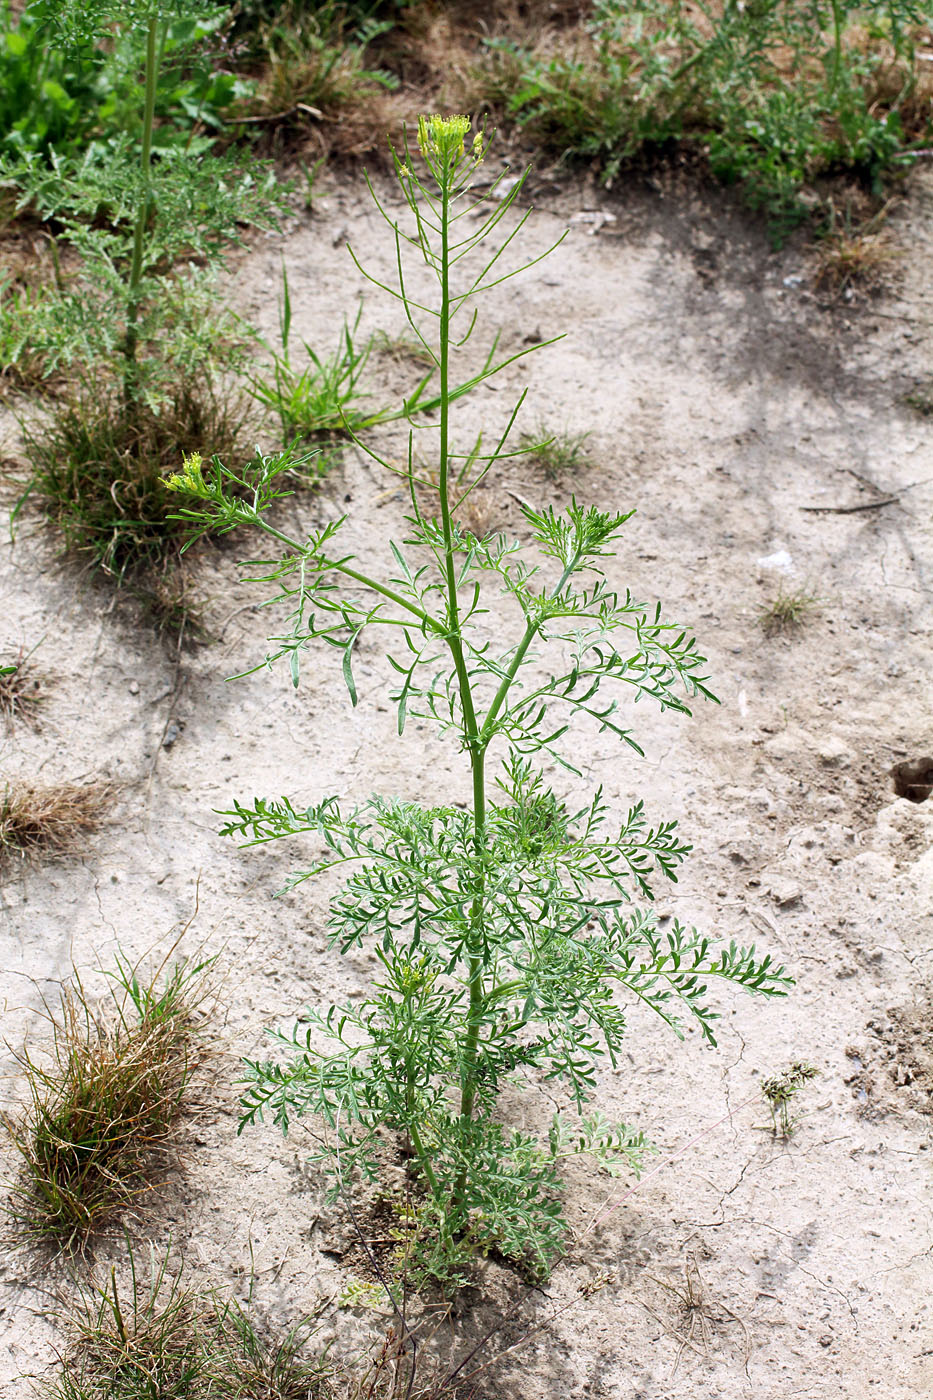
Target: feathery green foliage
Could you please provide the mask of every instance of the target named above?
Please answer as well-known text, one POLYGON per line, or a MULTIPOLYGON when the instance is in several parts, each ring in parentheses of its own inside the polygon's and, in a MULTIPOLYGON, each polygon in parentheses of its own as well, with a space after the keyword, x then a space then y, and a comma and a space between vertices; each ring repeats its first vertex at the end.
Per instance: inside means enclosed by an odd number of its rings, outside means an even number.
MULTIPOLYGON (((559 1162, 578 1152, 636 1171, 647 1145, 642 1132, 591 1113, 601 1063, 617 1064, 626 1027, 625 1001, 638 1000, 682 1035, 685 1021, 715 1041, 709 983, 719 979, 754 992, 781 996, 791 979, 752 947, 722 946, 677 922, 661 933, 648 907, 656 881, 673 879, 688 850, 672 822, 651 822, 640 802, 614 821, 599 789, 576 813, 548 786, 538 764, 551 758, 573 772, 571 731, 610 733, 638 754, 624 700, 651 701, 667 712, 686 714, 692 697, 709 698, 703 657, 688 632, 608 581, 604 569, 632 512, 523 507, 529 546, 493 534, 480 539, 463 529, 459 515, 475 487, 504 455, 524 394, 491 450, 457 450, 454 409, 459 400, 531 350, 499 356, 496 338, 480 369, 457 381, 453 357, 471 339, 483 295, 539 259, 509 268, 503 260, 529 215, 502 234, 522 182, 497 201, 471 189, 488 144, 482 132, 466 148, 466 117, 420 119, 417 148, 396 154, 396 172, 410 220, 406 229, 386 212, 398 251, 398 284, 378 284, 400 300, 415 336, 437 368, 437 473, 433 482, 417 472, 412 447, 403 477, 412 502, 406 539, 391 542, 392 575, 377 576, 340 541, 344 519, 332 519, 305 540, 289 538, 271 522, 282 472, 294 466, 294 452, 264 459, 250 479, 192 456, 167 485, 197 500, 181 512, 202 530, 258 526, 286 553, 262 570, 291 610, 289 625, 266 660, 286 659, 297 687, 306 648, 320 642, 337 650, 352 705, 358 703, 352 653, 364 630, 380 629, 388 644, 399 735, 411 717, 431 721, 461 752, 473 786, 469 807, 376 798, 352 811, 330 796, 306 808, 286 798, 237 803, 224 830, 255 844, 309 832, 321 841, 322 855, 290 880, 289 889, 336 866, 352 870, 330 913, 331 940, 343 953, 364 945, 380 963, 375 986, 361 1002, 302 1012, 293 1029, 278 1034, 281 1059, 250 1064, 244 1123, 270 1115, 285 1131, 298 1115, 317 1115, 321 1153, 339 1190, 356 1170, 370 1180, 380 1172, 380 1130, 389 1127, 407 1143, 432 1225, 430 1271, 455 1285, 470 1251, 496 1249, 543 1277, 564 1236, 559 1162), (574 1108, 542 1136, 507 1128, 496 1109, 511 1084, 560 1083, 574 1108), (437 280, 436 300, 415 302, 404 269, 408 252, 425 261, 437 280), (490 614, 490 592, 498 593, 517 628, 490 614)), ((421 398, 407 405, 412 434, 425 431, 421 398)))
POLYGON ((28 489, 63 528, 67 544, 90 553, 94 561, 121 579, 172 554, 172 532, 160 479, 166 454, 191 450, 219 429, 234 443, 236 415, 214 369, 219 346, 227 348, 226 367, 237 364, 231 320, 211 310, 216 273, 244 221, 270 227, 284 195, 272 172, 253 162, 247 172, 234 155, 214 156, 209 137, 160 141, 156 113, 164 70, 216 24, 222 11, 199 0, 88 0, 88 4, 69 3, 40 7, 46 38, 67 56, 105 37, 143 52, 143 85, 118 134, 94 140, 78 155, 24 151, 0 164, 0 177, 19 186, 19 204, 56 223, 80 255, 80 272, 32 308, 30 341, 13 345, 15 364, 37 355, 46 373, 69 367, 82 385, 31 437, 36 470, 28 489))

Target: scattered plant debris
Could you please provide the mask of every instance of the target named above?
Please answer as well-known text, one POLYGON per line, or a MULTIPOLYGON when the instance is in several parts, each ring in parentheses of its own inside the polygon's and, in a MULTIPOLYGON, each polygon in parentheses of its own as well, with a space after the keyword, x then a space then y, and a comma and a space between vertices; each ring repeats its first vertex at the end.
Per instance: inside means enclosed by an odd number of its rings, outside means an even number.
POLYGON ((790 1116, 790 1105, 806 1084, 818 1076, 819 1070, 807 1062, 794 1062, 784 1072, 761 1081, 761 1091, 768 1103, 771 1114, 773 1135, 786 1140, 790 1138, 799 1119, 790 1116))

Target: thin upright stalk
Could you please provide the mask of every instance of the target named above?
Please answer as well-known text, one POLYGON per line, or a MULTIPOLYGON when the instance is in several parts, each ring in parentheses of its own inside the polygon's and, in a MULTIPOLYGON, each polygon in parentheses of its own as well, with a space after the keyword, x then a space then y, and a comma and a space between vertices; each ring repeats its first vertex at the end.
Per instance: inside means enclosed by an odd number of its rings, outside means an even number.
MULTIPOLYGON (((485 993, 483 951, 485 896, 484 870, 486 838, 485 744, 480 735, 462 637, 457 590, 454 536, 449 494, 450 450, 450 333, 451 311, 450 278, 450 230, 452 187, 455 181, 455 157, 444 161, 441 177, 441 229, 439 347, 439 493, 444 545, 444 572, 447 596, 448 630, 447 641, 454 663, 463 713, 466 745, 472 765, 473 842, 476 867, 476 884, 471 902, 467 962, 469 1001, 466 1035, 460 1069, 460 1118, 464 1128, 472 1117, 476 1094, 478 1052, 485 993)), ((461 1171, 454 1188, 450 1209, 454 1219, 462 1206, 467 1177, 461 1171)))
POLYGON ((831 4, 833 20, 833 55, 831 77, 831 91, 835 92, 838 86, 841 66, 842 53, 843 15, 840 0, 831 0, 831 4))
POLYGON ((127 299, 126 328, 124 347, 124 403, 128 415, 135 408, 138 392, 137 350, 139 335, 139 318, 145 235, 151 211, 151 155, 158 68, 158 16, 151 14, 147 26, 145 84, 145 101, 140 168, 141 172, 141 190, 134 234, 134 240, 127 299))

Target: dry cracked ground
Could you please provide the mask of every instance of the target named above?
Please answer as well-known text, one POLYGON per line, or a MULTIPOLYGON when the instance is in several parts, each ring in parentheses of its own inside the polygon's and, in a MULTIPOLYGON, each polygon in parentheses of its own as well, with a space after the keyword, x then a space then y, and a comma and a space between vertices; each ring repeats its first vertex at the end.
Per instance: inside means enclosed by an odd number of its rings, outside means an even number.
MULTIPOLYGON (((647 754, 641 761, 600 736, 580 740, 582 777, 555 775, 571 803, 600 782, 614 812, 643 797, 651 818, 676 817, 695 849, 680 883, 661 892, 660 913, 772 951, 798 979, 785 1002, 725 994, 716 1051, 632 1012, 626 1061, 603 1073, 598 1102, 606 1113, 642 1125, 671 1161, 611 1210, 628 1186, 580 1163, 569 1174, 570 1252, 545 1288, 526 1289, 509 1270, 488 1261, 436 1341, 454 1359, 491 1332, 477 1393, 511 1400, 787 1397, 904 1400, 933 1389, 931 1122, 933 1075, 933 806, 894 795, 890 766, 931 752, 932 422, 904 400, 933 374, 933 180, 918 174, 893 221, 899 252, 878 295, 832 301, 813 286, 811 254, 799 245, 778 252, 726 195, 667 177, 622 193, 543 177, 534 187, 526 256, 570 230, 552 257, 507 286, 484 309, 487 337, 500 324, 507 350, 564 332, 561 343, 513 367, 466 412, 462 432, 503 423, 516 392, 530 383, 524 426, 587 434, 587 463, 553 483, 527 458, 505 462, 478 505, 486 522, 524 533, 519 503, 589 499, 606 508, 637 508, 610 576, 697 631, 720 704, 699 704, 690 720, 636 707, 630 721, 647 754), (774 1138, 758 1084, 800 1058, 819 1066, 791 1138, 774 1138), (819 600, 796 631, 768 633, 759 618, 777 595, 803 591, 819 600)), ((260 1047, 263 1029, 305 1004, 352 996, 370 979, 372 960, 327 951, 327 880, 272 900, 300 851, 239 848, 219 837, 217 810, 254 795, 362 799, 375 790, 431 802, 466 792, 460 755, 417 724, 397 741, 385 659, 370 645, 356 659, 360 705, 353 711, 330 655, 313 657, 296 692, 279 670, 227 680, 261 661, 280 615, 258 607, 268 594, 237 568, 257 547, 248 539, 199 550, 195 569, 217 640, 176 660, 131 610, 57 556, 55 542, 28 513, 0 545, 3 644, 33 646, 49 693, 38 732, 15 728, 0 739, 4 781, 109 778, 119 787, 112 818, 77 859, 5 869, 1 919, 4 1041, 43 1045, 42 1003, 71 971, 109 965, 118 946, 133 957, 162 953, 185 924, 184 948, 217 951, 225 979, 215 1032, 222 1059, 199 1113, 181 1132, 185 1166, 155 1190, 130 1228, 225 1288, 243 1288, 252 1269, 257 1304, 281 1322, 319 1311, 321 1335, 347 1354, 386 1325, 376 1310, 337 1310, 339 1293, 359 1269, 346 1219, 303 1165, 309 1139, 258 1126, 236 1136, 236 1058, 260 1047)), ((297 333, 328 348, 365 287, 345 244, 380 275, 390 272, 392 249, 359 181, 342 180, 281 235, 256 240, 229 275, 230 300, 274 341, 282 257, 287 261, 297 333)), ((58 1276, 10 1248, 0 1270, 0 1392, 16 1398, 54 1365, 58 1276)), ((351 450, 319 489, 281 507, 297 530, 348 511, 352 548, 381 560, 404 525, 402 493, 366 456, 351 450)), ((418 370, 385 357, 373 363, 374 402, 409 391, 418 370)), ((511 1122, 540 1127, 551 1111, 554 1090, 506 1102, 511 1122)), ((397 306, 367 289, 362 326, 401 329, 397 306)), ((5 1103, 23 1094, 8 1053, 5 1103)), ((7 414, 4 453, 18 455, 15 418, 7 414)), ((121 1254, 119 1238, 99 1247, 103 1263, 121 1254)), ((402 436, 385 433, 382 448, 402 455, 402 436)))

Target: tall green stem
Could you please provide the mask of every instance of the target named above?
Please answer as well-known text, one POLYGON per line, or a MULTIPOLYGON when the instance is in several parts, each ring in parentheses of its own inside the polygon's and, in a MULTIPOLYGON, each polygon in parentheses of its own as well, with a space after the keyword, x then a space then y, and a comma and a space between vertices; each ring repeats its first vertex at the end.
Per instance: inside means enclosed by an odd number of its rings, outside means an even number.
POLYGON ((833 19, 833 33, 834 37, 831 79, 831 91, 835 92, 838 85, 841 65, 843 20, 842 8, 839 0, 831 0, 831 4, 833 19))
MULTIPOLYGON (((465 1125, 473 1115, 476 1092, 478 1050, 484 1000, 484 979, 483 944, 485 893, 484 865, 486 838, 485 746, 480 736, 462 637, 457 592, 456 566, 453 527, 448 489, 450 464, 450 395, 449 380, 451 307, 450 290, 450 216, 452 189, 455 177, 455 159, 445 160, 441 176, 441 299, 439 331, 440 422, 439 429, 439 494, 444 543, 444 569, 447 596, 448 630, 447 640, 457 675, 463 715, 466 744, 471 759, 473 798, 473 838, 477 877, 470 910, 470 930, 467 953, 469 997, 467 1028, 460 1071, 460 1121, 465 1125)), ((455 1218, 462 1203, 467 1179, 462 1171, 455 1185, 450 1209, 455 1218)))
POLYGON ((158 17, 153 13, 148 20, 147 31, 145 85, 145 104, 141 156, 141 189, 135 229, 130 275, 127 293, 126 332, 124 346, 124 401, 127 414, 131 413, 136 404, 138 389, 137 354, 145 235, 151 212, 151 155, 158 68, 158 17))

